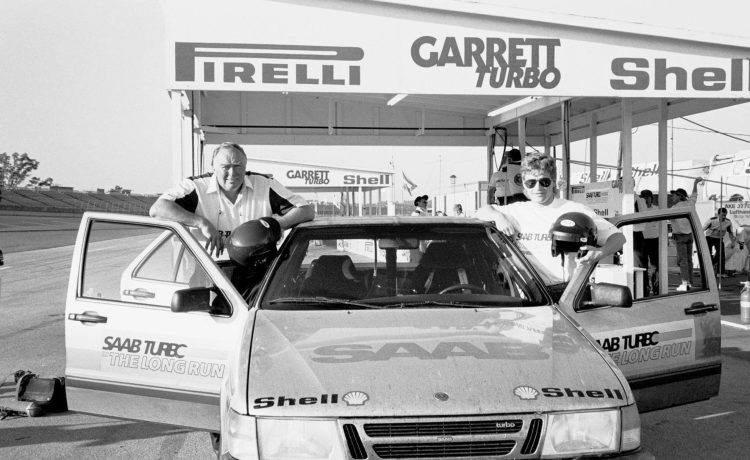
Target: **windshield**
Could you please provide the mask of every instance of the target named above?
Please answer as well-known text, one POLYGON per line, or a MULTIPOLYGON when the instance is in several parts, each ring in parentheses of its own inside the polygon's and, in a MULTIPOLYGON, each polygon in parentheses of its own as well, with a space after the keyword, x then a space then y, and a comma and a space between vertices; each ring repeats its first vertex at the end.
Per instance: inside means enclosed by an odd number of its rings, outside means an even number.
POLYGON ((432 224, 406 225, 357 225, 297 228, 282 250, 279 262, 270 276, 267 287, 261 294, 260 308, 289 309, 324 308, 365 308, 462 307, 535 306, 548 303, 543 287, 522 261, 517 249, 511 247, 507 239, 486 225, 432 224))

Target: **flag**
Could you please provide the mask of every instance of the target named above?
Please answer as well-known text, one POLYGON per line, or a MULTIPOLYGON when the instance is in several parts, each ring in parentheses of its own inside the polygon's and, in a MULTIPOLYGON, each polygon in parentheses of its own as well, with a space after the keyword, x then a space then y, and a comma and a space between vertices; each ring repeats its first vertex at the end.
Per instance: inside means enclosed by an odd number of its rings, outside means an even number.
POLYGON ((411 196, 414 189, 418 186, 410 180, 405 174, 402 170, 403 182, 404 180, 403 187, 409 194, 411 196))

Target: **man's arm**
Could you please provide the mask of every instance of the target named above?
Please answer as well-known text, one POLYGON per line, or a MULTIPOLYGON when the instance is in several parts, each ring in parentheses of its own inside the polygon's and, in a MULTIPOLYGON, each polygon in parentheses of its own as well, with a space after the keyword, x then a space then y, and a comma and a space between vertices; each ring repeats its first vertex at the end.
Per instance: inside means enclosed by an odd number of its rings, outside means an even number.
POLYGON ((309 204, 304 206, 294 207, 285 214, 280 216, 276 215, 272 216, 280 223, 282 230, 290 228, 300 223, 313 220, 315 216, 315 212, 312 205, 309 204))
POLYGON ((150 216, 167 220, 176 221, 188 226, 198 228, 207 240, 206 243, 206 248, 209 254, 215 252, 217 256, 220 255, 223 249, 223 239, 214 225, 207 219, 183 208, 172 200, 160 198, 152 205, 149 212, 150 216))
POLYGON ((511 222, 503 213, 497 210, 495 206, 491 205, 485 205, 476 211, 474 216, 476 219, 486 221, 493 222, 498 230, 508 236, 512 237, 517 233, 511 222))
POLYGON ((626 239, 622 233, 618 231, 618 232, 611 234, 605 241, 604 245, 600 247, 590 246, 586 246, 587 254, 577 260, 578 263, 591 263, 596 262, 618 251, 624 246, 626 239))
POLYGON ((703 180, 703 178, 699 176, 695 178, 690 196, 688 198, 689 203, 693 205, 694 206, 697 200, 697 187, 703 180))

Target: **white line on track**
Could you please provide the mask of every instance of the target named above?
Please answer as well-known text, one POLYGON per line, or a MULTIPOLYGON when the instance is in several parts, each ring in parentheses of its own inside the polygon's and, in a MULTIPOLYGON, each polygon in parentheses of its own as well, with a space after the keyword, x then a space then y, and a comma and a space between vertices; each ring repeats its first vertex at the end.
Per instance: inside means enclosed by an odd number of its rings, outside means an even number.
POLYGON ((722 325, 739 329, 749 331, 750 329, 750 325, 744 325, 736 323, 730 321, 726 321, 722 320, 721 323, 722 325))
POLYGON ((99 248, 90 249, 86 252, 96 252, 104 250, 114 249, 119 247, 115 245, 116 246, 97 247, 99 248))
POLYGON ((0 271, 10 268, 12 267, 6 265, 4 266, 0 266, 0 271))
POLYGON ((734 413, 736 411, 727 411, 729 412, 724 412, 720 413, 707 415, 694 418, 694 420, 700 420, 718 417, 734 413))

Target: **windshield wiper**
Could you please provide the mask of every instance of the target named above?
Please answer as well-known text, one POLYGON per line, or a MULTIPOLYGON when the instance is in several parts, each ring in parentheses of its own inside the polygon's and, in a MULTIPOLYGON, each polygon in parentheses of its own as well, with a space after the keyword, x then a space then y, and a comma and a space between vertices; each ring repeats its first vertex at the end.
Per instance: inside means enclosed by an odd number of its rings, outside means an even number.
POLYGON ((477 305, 459 302, 445 301, 425 300, 420 301, 407 301, 389 304, 382 306, 385 307, 397 307, 401 308, 410 307, 419 307, 423 306, 428 307, 436 306, 441 307, 470 308, 482 308, 477 305))
POLYGON ((368 308, 372 309, 385 308, 381 306, 347 299, 320 297, 285 297, 275 299, 267 302, 271 305, 283 303, 304 304, 315 304, 336 305, 340 305, 350 307, 368 308))

